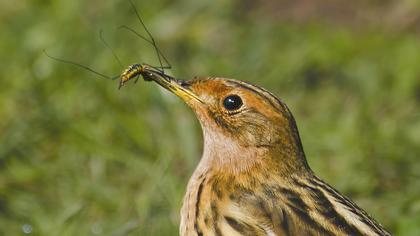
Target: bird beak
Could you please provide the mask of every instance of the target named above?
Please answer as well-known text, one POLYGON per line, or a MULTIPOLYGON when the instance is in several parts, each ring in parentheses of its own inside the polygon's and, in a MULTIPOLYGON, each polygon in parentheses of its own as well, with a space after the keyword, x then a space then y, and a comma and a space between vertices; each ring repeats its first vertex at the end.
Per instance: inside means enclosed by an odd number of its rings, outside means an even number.
POLYGON ((187 103, 192 100, 194 100, 204 104, 203 100, 188 88, 190 84, 186 81, 178 79, 175 78, 165 74, 150 71, 147 75, 143 75, 144 79, 148 81, 154 81, 164 88, 175 94, 187 103))

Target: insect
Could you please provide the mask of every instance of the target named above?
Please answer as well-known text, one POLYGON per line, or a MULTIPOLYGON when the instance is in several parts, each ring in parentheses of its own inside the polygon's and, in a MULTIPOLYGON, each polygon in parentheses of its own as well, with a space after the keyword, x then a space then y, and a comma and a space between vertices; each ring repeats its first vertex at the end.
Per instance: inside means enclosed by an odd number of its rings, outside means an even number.
MULTIPOLYGON (((130 32, 134 34, 138 37, 144 40, 153 46, 157 56, 160 66, 153 66, 145 63, 141 64, 135 64, 131 65, 126 69, 119 75, 111 77, 97 71, 89 67, 76 62, 55 57, 50 55, 44 49, 44 54, 48 57, 54 60, 64 63, 74 65, 89 71, 103 78, 108 79, 114 80, 119 78, 119 89, 125 85, 125 83, 135 78, 135 83, 141 75, 145 81, 149 81, 155 78, 162 78, 166 79, 173 78, 165 73, 165 69, 171 69, 172 67, 166 58, 157 46, 157 45, 152 35, 146 26, 141 17, 132 0, 128 0, 139 21, 149 38, 142 35, 131 28, 125 25, 118 27, 118 29, 128 30, 130 32)), ((116 54, 108 44, 107 44, 102 35, 102 31, 101 29, 99 36, 102 42, 111 52, 120 65, 123 66, 121 62, 116 54)))
POLYGON ((171 78, 170 76, 164 73, 165 72, 156 67, 151 66, 146 64, 134 64, 130 66, 125 70, 123 72, 119 77, 120 79, 119 88, 121 88, 125 83, 134 78, 138 79, 138 76, 142 76, 144 80, 149 81, 153 80, 155 76, 159 76, 167 79, 171 78))

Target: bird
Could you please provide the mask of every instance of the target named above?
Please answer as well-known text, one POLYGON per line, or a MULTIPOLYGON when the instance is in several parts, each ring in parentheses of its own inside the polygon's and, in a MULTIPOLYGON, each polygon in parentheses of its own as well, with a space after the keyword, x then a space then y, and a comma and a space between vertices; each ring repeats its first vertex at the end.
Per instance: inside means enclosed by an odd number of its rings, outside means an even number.
MULTIPOLYGON (((179 97, 192 109, 198 119, 202 129, 204 142, 203 153, 200 161, 188 183, 181 210, 181 219, 179 231, 180 236, 191 236, 254 235, 258 236, 311 235, 392 235, 388 231, 351 200, 322 180, 312 171, 307 162, 295 120, 291 112, 284 102, 265 89, 247 82, 219 77, 197 77, 191 80, 177 79, 158 70, 142 67, 138 72, 147 81, 154 81, 179 97)), ((136 75, 122 78, 121 85, 136 75)))

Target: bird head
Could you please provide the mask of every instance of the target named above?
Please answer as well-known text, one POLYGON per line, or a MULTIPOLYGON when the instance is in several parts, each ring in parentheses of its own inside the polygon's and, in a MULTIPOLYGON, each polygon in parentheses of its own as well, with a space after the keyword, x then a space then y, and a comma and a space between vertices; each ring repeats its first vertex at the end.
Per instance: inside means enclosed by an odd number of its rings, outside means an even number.
POLYGON ((164 78, 156 75, 153 80, 179 97, 194 111, 202 127, 204 139, 204 151, 203 158, 220 166, 229 166, 236 171, 244 170, 259 162, 269 159, 278 163, 297 163, 306 167, 306 162, 294 118, 285 104, 271 93, 259 87, 243 81, 223 78, 197 78, 186 81, 170 77, 164 78))

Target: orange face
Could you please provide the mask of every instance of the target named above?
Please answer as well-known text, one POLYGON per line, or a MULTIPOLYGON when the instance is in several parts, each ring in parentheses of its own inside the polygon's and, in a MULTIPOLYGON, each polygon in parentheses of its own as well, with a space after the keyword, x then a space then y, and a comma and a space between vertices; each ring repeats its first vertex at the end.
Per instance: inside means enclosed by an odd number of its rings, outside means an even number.
POLYGON ((177 95, 192 108, 201 123, 204 139, 203 160, 212 162, 213 167, 217 166, 220 170, 237 173, 255 166, 257 162, 262 163, 262 159, 258 157, 270 158, 270 162, 265 161, 264 163, 278 163, 272 166, 289 168, 288 163, 298 161, 302 166, 306 166, 302 147, 294 119, 285 104, 268 91, 248 83, 236 80, 223 78, 198 78, 187 81, 176 79, 165 74, 154 73, 150 79, 177 95))
POLYGON ((245 82, 230 79, 218 78, 196 78, 198 79, 184 82, 183 87, 189 90, 199 98, 200 102, 194 99, 183 99, 194 110, 204 129, 212 129, 223 133, 226 137, 233 136, 244 146, 255 146, 266 147, 275 146, 283 142, 284 137, 295 139, 294 134, 295 127, 293 118, 286 105, 273 95, 267 91, 263 89, 245 82))

